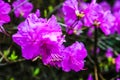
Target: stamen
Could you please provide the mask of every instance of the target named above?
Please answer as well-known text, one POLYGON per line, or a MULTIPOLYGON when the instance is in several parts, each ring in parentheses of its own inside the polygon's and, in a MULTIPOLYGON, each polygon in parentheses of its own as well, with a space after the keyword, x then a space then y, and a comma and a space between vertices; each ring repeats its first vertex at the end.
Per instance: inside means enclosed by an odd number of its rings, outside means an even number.
POLYGON ((94 26, 99 27, 100 26, 100 22, 96 20, 95 20, 93 24, 94 26))
POLYGON ((81 18, 85 16, 83 12, 79 12, 77 9, 75 12, 78 17, 81 18))
POLYGON ((62 60, 62 57, 60 55, 56 54, 52 54, 51 57, 52 57, 51 61, 53 62, 57 62, 62 60))

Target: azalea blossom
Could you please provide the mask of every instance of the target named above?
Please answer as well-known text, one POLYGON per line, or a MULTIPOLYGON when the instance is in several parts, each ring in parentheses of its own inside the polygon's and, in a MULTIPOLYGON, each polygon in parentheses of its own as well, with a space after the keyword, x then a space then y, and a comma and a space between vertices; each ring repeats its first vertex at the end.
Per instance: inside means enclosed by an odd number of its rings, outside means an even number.
POLYGON ((0 26, 1 26, 6 23, 10 22, 10 16, 8 15, 11 10, 11 6, 7 3, 1 0, 0 1, 0 26))
MULTIPOLYGON (((61 44, 61 37, 62 35, 61 28, 56 21, 56 20, 55 16, 52 16, 47 22, 47 20, 42 18, 38 18, 36 14, 30 14, 25 21, 21 23, 18 27, 18 31, 17 33, 13 35, 13 39, 17 44, 21 46, 23 55, 24 58, 28 59, 32 59, 39 55, 42 55, 43 53, 45 51, 40 48, 43 46, 45 46, 46 43, 46 47, 48 47, 47 44, 50 45, 47 43, 52 42, 54 44, 61 44), (41 52, 42 50, 43 52, 41 52), (47 42, 48 41, 50 42, 47 42)), ((51 48, 51 44, 49 47, 51 48)))
POLYGON ((28 16, 31 11, 32 11, 33 7, 32 3, 28 2, 28 0, 18 0, 14 1, 12 5, 14 9, 14 13, 16 17, 24 16, 22 17, 26 18, 28 16))
POLYGON ((87 49, 86 51, 85 47, 83 43, 76 42, 70 46, 66 47, 63 53, 63 54, 62 69, 67 72, 71 70, 73 70, 77 72, 83 69, 84 65, 84 59, 87 55, 87 49))
POLYGON ((80 29, 81 31, 82 26, 92 27, 95 26, 98 28, 100 28, 102 32, 106 35, 112 34, 116 31, 115 30, 114 24, 115 18, 112 14, 110 10, 107 7, 106 11, 100 4, 96 3, 96 0, 92 0, 91 4, 90 2, 89 4, 81 1, 82 2, 75 0, 66 0, 63 5, 63 10, 65 17, 65 24, 67 25, 66 29, 67 27, 67 32, 70 34, 78 32, 80 29))

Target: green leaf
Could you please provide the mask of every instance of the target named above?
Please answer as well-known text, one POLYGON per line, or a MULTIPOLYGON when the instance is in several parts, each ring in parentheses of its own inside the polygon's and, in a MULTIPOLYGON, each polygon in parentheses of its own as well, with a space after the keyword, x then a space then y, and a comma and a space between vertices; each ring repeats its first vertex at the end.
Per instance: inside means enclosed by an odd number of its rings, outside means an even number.
POLYGON ((83 80, 83 78, 78 79, 81 80, 83 80))
POLYGON ((11 77, 10 80, 15 80, 14 77, 11 77))
POLYGON ((49 13, 53 11, 53 7, 51 5, 48 7, 49 13))
POLYGON ((13 61, 17 59, 18 57, 15 53, 15 52, 14 50, 8 59, 13 61))
POLYGON ((47 10, 44 10, 44 17, 47 17, 47 10))
POLYGON ((36 68, 33 73, 33 76, 35 76, 39 74, 40 73, 40 69, 38 68, 36 68))
POLYGON ((113 60, 112 57, 109 57, 108 60, 109 63, 112 63, 113 60))
POLYGON ((105 65, 104 68, 106 72, 109 71, 109 66, 107 65, 105 65))

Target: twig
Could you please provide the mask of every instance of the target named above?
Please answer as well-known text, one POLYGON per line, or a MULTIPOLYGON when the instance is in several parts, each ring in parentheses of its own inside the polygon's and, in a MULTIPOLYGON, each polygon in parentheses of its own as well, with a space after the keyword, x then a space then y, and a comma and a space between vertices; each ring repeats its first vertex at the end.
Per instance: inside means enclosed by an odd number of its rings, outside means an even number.
POLYGON ((4 63, 0 63, 0 67, 1 67, 11 64, 19 62, 25 61, 25 59, 18 59, 20 60, 13 61, 9 62, 11 61, 4 63))
POLYGON ((66 27, 67 27, 67 25, 59 22, 60 25, 66 27))
POLYGON ((2 58, 4 58, 6 62, 10 62, 9 61, 0 50, 0 56, 1 54, 2 58))
POLYGON ((101 80, 105 80, 106 79, 102 76, 103 75, 99 73, 99 75, 101 79, 101 80))
POLYGON ((91 63, 94 64, 95 64, 94 60, 93 60, 89 54, 88 53, 88 58, 91 63))
POLYGON ((98 42, 100 43, 106 47, 106 49, 109 48, 111 48, 115 55, 118 56, 119 55, 117 51, 115 50, 110 46, 105 43, 101 40, 98 42))
POLYGON ((1 27, 0 25, 0 31, 6 35, 6 36, 10 37, 10 36, 5 30, 2 25, 1 27))
POLYGON ((97 30, 98 32, 97 26, 94 26, 94 31, 95 29, 94 34, 94 56, 95 54, 94 59, 95 63, 94 68, 95 76, 95 80, 98 80, 98 72, 99 72, 98 68, 99 68, 98 64, 97 53, 97 48, 98 38, 98 34, 97 30))
POLYGON ((97 66, 95 64, 94 68, 95 78, 95 80, 98 80, 98 75, 97 66))

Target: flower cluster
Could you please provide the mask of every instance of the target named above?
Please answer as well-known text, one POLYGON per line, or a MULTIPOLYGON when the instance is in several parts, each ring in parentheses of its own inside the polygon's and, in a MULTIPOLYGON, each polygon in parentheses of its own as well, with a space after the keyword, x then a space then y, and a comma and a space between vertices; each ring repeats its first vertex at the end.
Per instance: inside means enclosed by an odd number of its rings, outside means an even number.
POLYGON ((62 53, 64 57, 62 63, 62 67, 64 71, 68 71, 73 70, 78 71, 83 69, 84 65, 84 59, 87 55, 87 52, 85 48, 83 43, 76 42, 70 46, 66 48, 65 49, 63 53, 62 53))
POLYGON ((9 15, 8 15, 11 9, 10 5, 7 3, 1 0, 0 1, 0 26, 1 26, 5 23, 6 23, 10 22, 10 18, 9 15))
POLYGON ((78 71, 82 70, 84 66, 84 59, 87 55, 87 52, 85 48, 83 43, 81 43, 77 42, 70 46, 66 47, 63 45, 64 39, 64 34, 63 36, 62 31, 60 25, 58 24, 55 16, 53 16, 49 19, 48 20, 43 18, 38 18, 36 14, 32 13, 26 18, 26 20, 25 21, 21 23, 18 27, 18 31, 17 33, 13 35, 13 39, 17 44, 21 46, 22 50, 22 56, 26 59, 33 59, 39 56, 42 60, 44 65, 47 65, 56 66, 63 69, 63 70, 67 72, 71 70, 78 71))
POLYGON ((114 24, 115 18, 111 12, 111 10, 110 10, 108 5, 106 4, 108 3, 101 3, 101 5, 97 3, 96 4, 96 0, 92 0, 92 2, 90 3, 86 3, 79 0, 66 0, 64 4, 63 5, 63 9, 65 20, 65 25, 66 23, 67 27, 66 26, 68 34, 72 34, 73 33, 78 34, 79 30, 81 30, 82 26, 94 27, 94 26, 101 29, 102 32, 106 35, 108 35, 114 33, 114 24), (105 9, 104 6, 107 6, 105 9))
MULTIPOLYGON (((33 9, 33 5, 29 2, 26 0, 17 0, 12 3, 13 9, 14 12, 16 17, 24 16, 22 17, 26 18, 32 10, 33 9)), ((0 12, 1 10, 0 15, 0 26, 1 26, 5 23, 11 22, 10 21, 10 16, 8 14, 10 13, 11 9, 11 8, 10 4, 5 2, 2 0, 0 0, 0 12)))

